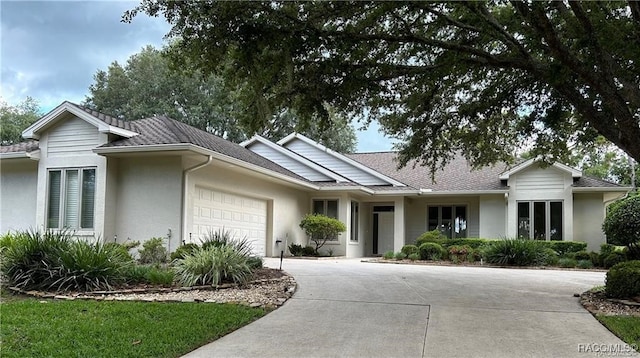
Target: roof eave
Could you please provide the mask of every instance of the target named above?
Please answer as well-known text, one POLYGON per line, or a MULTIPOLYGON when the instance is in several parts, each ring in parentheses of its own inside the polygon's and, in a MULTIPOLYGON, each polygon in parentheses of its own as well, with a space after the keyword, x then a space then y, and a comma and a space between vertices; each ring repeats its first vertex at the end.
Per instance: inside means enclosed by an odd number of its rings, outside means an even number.
POLYGON ((189 151, 209 156, 226 163, 231 164, 273 177, 278 179, 310 189, 319 190, 319 186, 294 178, 288 176, 229 156, 189 143, 178 143, 176 144, 142 145, 138 146, 108 147, 99 147, 92 150, 97 154, 103 155, 123 153, 136 153, 151 152, 174 151, 189 151))
POLYGON ((572 191, 580 193, 581 192, 629 192, 629 191, 633 190, 633 187, 572 187, 572 191))
POLYGON ((40 150, 33 150, 35 151, 27 152, 26 151, 16 152, 0 153, 0 159, 4 160, 7 159, 28 159, 38 161, 40 158, 40 150))
POLYGON ((374 195, 375 191, 369 188, 368 188, 361 186, 338 186, 334 187, 330 186, 321 186, 320 188, 319 186, 319 191, 334 191, 359 192, 363 192, 370 195, 374 195))

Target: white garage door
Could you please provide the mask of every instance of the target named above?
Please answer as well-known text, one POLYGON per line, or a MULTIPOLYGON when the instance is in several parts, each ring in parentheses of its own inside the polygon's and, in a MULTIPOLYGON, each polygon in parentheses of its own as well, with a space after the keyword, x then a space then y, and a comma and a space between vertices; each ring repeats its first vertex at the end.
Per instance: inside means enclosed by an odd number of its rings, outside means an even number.
POLYGON ((254 255, 265 256, 267 203, 263 200, 213 190, 200 187, 196 187, 196 193, 193 211, 193 239, 197 244, 199 238, 203 238, 207 232, 223 229, 230 232, 237 238, 247 237, 252 242, 254 255))

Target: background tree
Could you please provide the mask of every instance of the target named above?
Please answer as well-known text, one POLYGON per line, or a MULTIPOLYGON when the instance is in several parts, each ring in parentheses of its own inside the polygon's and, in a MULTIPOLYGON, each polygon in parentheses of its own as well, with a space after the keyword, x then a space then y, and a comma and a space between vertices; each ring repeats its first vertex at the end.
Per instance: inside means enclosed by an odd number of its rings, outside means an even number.
POLYGON ((550 161, 568 156, 568 143, 593 141, 597 132, 636 159, 640 157, 640 2, 493 1, 489 2, 291 2, 279 1, 245 2, 142 0, 141 5, 124 14, 124 21, 130 21, 140 10, 152 16, 163 15, 172 26, 169 35, 182 39, 172 52, 176 63, 195 67, 206 74, 227 72, 232 83, 248 82, 252 91, 243 98, 243 109, 253 117, 252 128, 262 128, 270 120, 268 108, 294 108, 302 118, 310 119, 314 113, 326 117, 326 103, 344 112, 379 120, 387 134, 401 140, 401 165, 414 157, 434 169, 445 164, 458 151, 477 166, 501 160, 510 160, 515 147, 525 140, 535 142, 534 151, 550 161))
POLYGON ((38 103, 36 100, 30 97, 26 97, 23 101, 14 106, 10 105, 4 101, 0 101, 0 145, 8 145, 25 141, 22 137, 22 131, 23 131, 41 117, 38 103))
POLYGON ((603 137, 599 135, 592 145, 579 145, 574 148, 572 156, 566 163, 572 166, 577 167, 582 169, 584 175, 599 178, 620 184, 638 187, 640 183, 640 169, 637 165, 629 156, 603 137), (635 185, 632 183, 635 179, 635 185), (633 175, 634 170, 636 175, 633 175))
MULTIPOLYGON (((117 62, 113 62, 106 71, 98 70, 94 76, 94 83, 89 86, 90 95, 86 97, 84 105, 99 111, 125 119, 132 120, 158 115, 164 115, 236 142, 242 141, 256 132, 240 119, 241 96, 246 96, 248 89, 240 85, 233 91, 225 86, 220 76, 211 75, 203 76, 199 70, 188 71, 171 66, 163 51, 148 45, 140 52, 130 57, 124 67, 117 62)), ((278 115, 271 115, 269 124, 257 132, 277 141, 293 131, 297 131, 321 142, 330 148, 340 151, 351 151, 355 149, 355 131, 345 116, 333 115, 335 125, 325 131, 320 131, 320 122, 310 121, 300 121, 293 111, 284 110, 278 115)))
POLYGON ((607 215, 603 224, 603 230, 606 234, 608 243, 615 245, 627 246, 628 250, 628 256, 635 260, 640 259, 640 195, 636 194, 628 197, 611 205, 608 210, 607 215))

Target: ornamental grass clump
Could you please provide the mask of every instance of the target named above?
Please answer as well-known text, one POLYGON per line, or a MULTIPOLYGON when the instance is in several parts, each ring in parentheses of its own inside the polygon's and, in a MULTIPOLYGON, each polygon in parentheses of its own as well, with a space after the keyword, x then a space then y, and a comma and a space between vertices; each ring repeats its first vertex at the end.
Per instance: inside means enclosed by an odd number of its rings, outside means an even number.
POLYGON ((251 277, 252 271, 247 262, 247 257, 245 256, 234 247, 230 245, 223 245, 221 246, 211 246, 203 248, 174 261, 174 268, 177 280, 181 284, 185 286, 204 285, 217 285, 223 282, 244 283, 251 277))
POLYGON ((547 257, 546 247, 533 240, 509 239, 499 240, 490 243, 485 247, 484 252, 487 262, 492 264, 514 266, 530 266, 545 265, 547 257))
POLYGON ((2 250, 2 260, 1 269, 9 284, 24 290, 88 291, 92 290, 107 289, 125 280, 127 270, 133 263, 130 255, 116 244, 91 243, 83 240, 73 240, 69 232, 63 231, 59 232, 49 231, 42 232, 31 231, 17 234, 2 250))

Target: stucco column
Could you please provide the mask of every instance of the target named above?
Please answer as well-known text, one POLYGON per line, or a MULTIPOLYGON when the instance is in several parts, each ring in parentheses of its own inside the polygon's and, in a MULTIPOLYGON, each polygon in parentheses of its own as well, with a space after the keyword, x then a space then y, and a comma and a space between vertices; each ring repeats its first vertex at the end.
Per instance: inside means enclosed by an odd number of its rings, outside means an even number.
POLYGON ((399 252, 405 243, 405 204, 404 199, 405 198, 401 197, 394 200, 394 252, 399 252))

